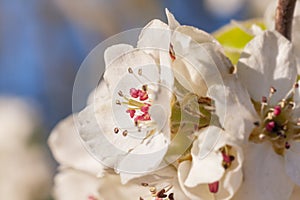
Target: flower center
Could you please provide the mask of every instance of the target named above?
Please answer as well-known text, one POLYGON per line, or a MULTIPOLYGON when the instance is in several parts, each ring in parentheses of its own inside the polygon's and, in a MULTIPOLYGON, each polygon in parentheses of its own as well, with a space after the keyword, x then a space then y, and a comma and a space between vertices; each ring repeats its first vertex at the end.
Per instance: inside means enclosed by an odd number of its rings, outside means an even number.
MULTIPOLYGON (((160 200, 175 200, 174 195, 175 194, 169 191, 174 187, 171 185, 167 186, 162 188, 158 190, 155 186, 149 186, 149 184, 147 183, 142 183, 140 184, 144 187, 149 187, 149 191, 152 197, 146 199, 160 200)), ((141 197, 140 197, 140 200, 147 200, 141 197)))
POLYGON ((285 98, 281 100, 275 105, 270 105, 270 101, 272 97, 276 92, 276 89, 272 87, 270 89, 270 93, 268 97, 262 97, 262 101, 258 103, 254 103, 256 109, 260 116, 260 121, 254 122, 254 124, 256 127, 251 134, 249 140, 257 143, 261 143, 267 141, 271 142, 275 152, 280 155, 284 154, 285 150, 290 148, 290 141, 295 140, 299 137, 299 132, 300 128, 299 119, 292 114, 295 108, 295 104, 294 99, 295 89, 299 87, 296 83, 292 90, 287 94, 285 98))
MULTIPOLYGON (((157 86, 150 84, 150 85, 142 83, 145 82, 141 80, 140 81, 141 77, 146 80, 147 78, 143 73, 142 69, 139 69, 136 73, 132 68, 128 68, 128 72, 132 77, 140 82, 142 86, 138 87, 133 87, 129 89, 126 92, 121 90, 117 92, 119 97, 116 101, 116 105, 121 106, 125 106, 125 111, 128 116, 131 120, 139 133, 144 128, 150 131, 150 132, 155 129, 155 123, 152 119, 149 111, 151 107, 153 102, 152 97, 155 97, 155 92, 157 86)), ((114 133, 117 134, 122 130, 123 136, 127 136, 129 131, 134 127, 114 127, 114 133)))

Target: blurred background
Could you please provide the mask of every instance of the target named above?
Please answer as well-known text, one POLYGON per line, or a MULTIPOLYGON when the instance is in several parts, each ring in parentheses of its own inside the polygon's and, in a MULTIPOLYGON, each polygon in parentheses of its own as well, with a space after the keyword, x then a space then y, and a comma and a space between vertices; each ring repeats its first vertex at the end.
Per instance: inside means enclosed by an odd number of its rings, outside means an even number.
MULTIPOLYGON (((258 17, 263 15, 264 10, 269 0, 172 0, 37 0, 0 0, 0 98, 5 100, 0 100, 0 112, 4 118, 13 122, 9 125, 18 127, 20 132, 24 131, 22 124, 17 121, 15 116, 6 117, 8 113, 21 111, 28 114, 16 114, 16 116, 23 116, 36 125, 30 130, 35 133, 32 137, 38 137, 41 148, 46 150, 46 140, 51 130, 58 121, 72 113, 72 90, 74 79, 82 61, 94 47, 102 41, 115 34, 133 28, 140 28, 152 19, 157 18, 166 21, 164 9, 168 8, 181 24, 193 25, 208 32, 213 32, 232 19, 241 20, 254 16, 258 17), (27 111, 23 111, 19 107, 20 102, 26 102, 27 111)), ((53 170, 55 165, 51 158, 44 162, 49 162, 49 171, 53 170)), ((45 151, 44 156, 50 158, 49 153, 45 151)), ((5 129, 0 134, 9 134, 5 129)), ((47 176, 51 181, 51 172, 47 176)), ((18 135, 12 140, 18 140, 18 135)), ((0 162, 4 162, 1 156, 0 162)))

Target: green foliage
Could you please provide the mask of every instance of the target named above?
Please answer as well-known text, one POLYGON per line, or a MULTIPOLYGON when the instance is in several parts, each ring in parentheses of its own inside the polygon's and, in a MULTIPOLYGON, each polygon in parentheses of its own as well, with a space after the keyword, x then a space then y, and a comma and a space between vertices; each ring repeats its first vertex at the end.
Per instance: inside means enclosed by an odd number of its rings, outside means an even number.
POLYGON ((213 32, 214 37, 224 46, 226 56, 231 60, 233 64, 237 64, 238 60, 243 49, 247 43, 253 39, 254 35, 252 35, 250 29, 252 25, 256 25, 262 29, 263 30, 265 30, 265 26, 261 20, 257 19, 247 20, 249 21, 239 22, 232 22, 229 24, 224 26, 214 33, 213 32))

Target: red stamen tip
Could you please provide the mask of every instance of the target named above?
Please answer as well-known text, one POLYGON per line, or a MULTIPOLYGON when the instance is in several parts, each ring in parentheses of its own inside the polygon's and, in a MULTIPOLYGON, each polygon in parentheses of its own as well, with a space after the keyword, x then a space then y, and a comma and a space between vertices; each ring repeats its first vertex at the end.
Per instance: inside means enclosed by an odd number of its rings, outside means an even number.
POLYGON ((136 111, 134 110, 129 110, 129 109, 125 111, 128 113, 129 113, 131 118, 133 118, 135 114, 136 111))
POLYGON ((97 200, 94 196, 90 195, 89 197, 88 195, 88 200, 97 200))
POLYGON ((281 107, 278 105, 274 107, 274 112, 273 112, 275 116, 276 116, 280 115, 281 111, 281 107))
POLYGON ((287 141, 285 144, 285 148, 288 149, 290 149, 290 145, 287 141))
POLYGON ((135 98, 139 97, 139 90, 135 89, 136 88, 132 88, 131 87, 130 92, 131 97, 135 98))
POLYGON ((139 90, 138 95, 140 100, 143 101, 147 100, 148 99, 148 95, 146 91, 139 90))
POLYGON ((144 105, 146 106, 141 107, 141 111, 145 113, 148 113, 149 109, 149 105, 144 105))
POLYGON ((274 130, 275 126, 275 122, 273 121, 272 121, 266 124, 266 130, 270 132, 272 132, 274 130))
POLYGON ((213 193, 217 193, 219 188, 219 181, 216 181, 216 182, 209 184, 208 184, 210 192, 213 193))

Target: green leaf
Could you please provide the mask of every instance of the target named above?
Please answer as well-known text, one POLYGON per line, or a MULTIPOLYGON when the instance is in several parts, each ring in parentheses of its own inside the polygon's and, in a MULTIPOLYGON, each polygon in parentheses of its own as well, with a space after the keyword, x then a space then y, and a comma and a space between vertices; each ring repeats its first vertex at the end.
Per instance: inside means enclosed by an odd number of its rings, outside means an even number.
POLYGON ((236 23, 231 22, 230 24, 226 25, 215 32, 214 31, 213 35, 223 46, 224 47, 226 56, 231 60, 233 64, 237 64, 238 60, 243 49, 248 42, 252 40, 254 36, 250 33, 250 29, 252 25, 256 25, 260 27, 263 31, 264 30, 266 29, 264 24, 263 24, 262 20, 258 19, 251 19, 253 20, 249 20, 241 22, 234 22, 236 23))

